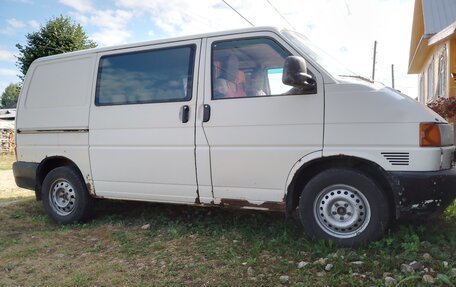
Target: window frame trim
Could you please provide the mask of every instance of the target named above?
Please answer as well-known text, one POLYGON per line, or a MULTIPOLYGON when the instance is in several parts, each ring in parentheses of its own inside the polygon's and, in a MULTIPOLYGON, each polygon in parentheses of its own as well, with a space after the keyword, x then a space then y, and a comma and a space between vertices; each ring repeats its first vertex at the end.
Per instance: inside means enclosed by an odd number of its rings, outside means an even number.
POLYGON ((96 80, 95 89, 94 104, 96 107, 113 106, 138 105, 151 104, 164 103, 187 102, 191 101, 193 97, 194 86, 195 78, 195 72, 197 51, 198 47, 196 43, 156 48, 149 48, 142 50, 131 51, 127 52, 103 55, 98 60, 98 64, 96 80), (162 100, 156 100, 139 102, 129 103, 109 103, 105 104, 99 103, 100 82, 100 78, 102 69, 101 61, 107 57, 120 56, 149 52, 176 49, 180 48, 190 48, 190 61, 188 70, 189 74, 187 81, 187 95, 184 99, 162 100))

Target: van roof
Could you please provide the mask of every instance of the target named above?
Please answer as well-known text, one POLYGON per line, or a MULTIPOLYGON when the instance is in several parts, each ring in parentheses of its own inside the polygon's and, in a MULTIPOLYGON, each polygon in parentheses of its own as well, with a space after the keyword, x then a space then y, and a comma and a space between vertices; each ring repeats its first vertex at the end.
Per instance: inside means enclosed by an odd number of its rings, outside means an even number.
POLYGON ((249 32, 256 32, 267 31, 271 32, 280 33, 283 29, 277 27, 267 26, 263 26, 259 27, 252 27, 240 29, 229 30, 199 34, 177 37, 170 38, 166 38, 155 40, 133 43, 105 47, 88 49, 65 53, 48 56, 39 58, 34 61, 36 63, 46 62, 47 61, 75 56, 80 56, 103 52, 144 46, 163 43, 174 42, 194 39, 211 37, 220 36, 231 34, 235 34, 249 32))

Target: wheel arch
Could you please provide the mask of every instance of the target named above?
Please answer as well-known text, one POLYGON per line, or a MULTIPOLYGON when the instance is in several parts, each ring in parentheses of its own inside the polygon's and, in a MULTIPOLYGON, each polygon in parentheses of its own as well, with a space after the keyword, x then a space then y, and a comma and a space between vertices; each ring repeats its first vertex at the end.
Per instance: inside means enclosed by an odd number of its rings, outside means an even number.
POLYGON ((60 167, 64 166, 68 166, 74 169, 84 182, 84 178, 80 169, 72 160, 66 157, 60 156, 51 156, 46 158, 42 160, 37 169, 36 178, 36 186, 35 193, 37 200, 41 200, 41 196, 42 184, 47 174, 54 169, 60 167))
MULTIPOLYGON (((396 210, 396 203, 398 200, 393 189, 392 181, 386 171, 379 165, 371 161, 353 156, 341 155, 336 156, 320 157, 321 158, 314 159, 303 164, 297 169, 292 178, 287 185, 286 192, 286 215, 290 217, 296 208, 297 208, 302 190, 311 179, 322 171, 332 168, 347 168, 356 169, 374 180, 377 185, 384 191, 392 211, 396 210)), ((391 212, 391 219, 397 216, 396 212, 391 212)))

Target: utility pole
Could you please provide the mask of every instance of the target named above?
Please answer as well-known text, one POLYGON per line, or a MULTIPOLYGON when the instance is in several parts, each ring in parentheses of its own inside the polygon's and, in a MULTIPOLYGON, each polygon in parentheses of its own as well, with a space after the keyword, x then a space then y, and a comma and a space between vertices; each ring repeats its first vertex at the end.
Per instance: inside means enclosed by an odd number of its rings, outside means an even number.
POLYGON ((392 84, 392 88, 394 89, 395 88, 395 84, 394 71, 394 64, 392 64, 391 67, 392 84))
POLYGON ((374 45, 373 58, 373 62, 372 77, 372 81, 376 80, 375 79, 375 74, 376 58, 376 53, 377 45, 377 41, 374 41, 374 45))

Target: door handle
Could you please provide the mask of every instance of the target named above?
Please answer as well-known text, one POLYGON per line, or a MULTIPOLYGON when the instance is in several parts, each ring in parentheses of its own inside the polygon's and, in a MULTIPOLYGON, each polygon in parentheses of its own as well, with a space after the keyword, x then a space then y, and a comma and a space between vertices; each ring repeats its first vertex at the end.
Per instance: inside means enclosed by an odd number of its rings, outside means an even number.
POLYGON ((181 111, 181 115, 182 123, 187 123, 189 119, 189 110, 190 110, 188 105, 184 105, 183 107, 182 105, 181 111))
POLYGON ((211 113, 211 109, 210 105, 206 104, 204 104, 203 107, 203 122, 208 122, 210 119, 211 113))

